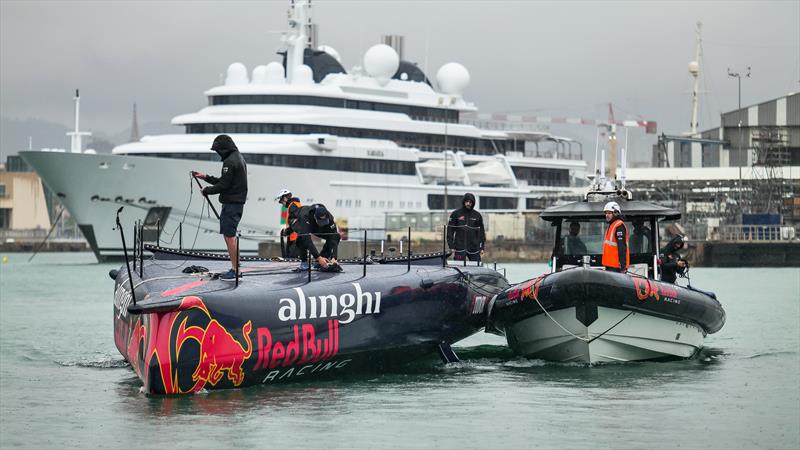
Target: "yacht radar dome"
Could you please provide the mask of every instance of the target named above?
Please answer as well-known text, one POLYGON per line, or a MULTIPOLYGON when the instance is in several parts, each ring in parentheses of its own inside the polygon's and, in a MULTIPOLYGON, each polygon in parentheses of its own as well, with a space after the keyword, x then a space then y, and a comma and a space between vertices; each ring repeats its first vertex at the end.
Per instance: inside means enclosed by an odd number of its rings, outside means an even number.
POLYGON ((313 76, 313 72, 311 68, 307 65, 302 64, 295 68, 291 82, 296 85, 310 85, 314 84, 313 76))
POLYGON ((283 64, 273 61, 266 65, 265 70, 265 84, 275 85, 278 84, 285 84, 285 78, 283 64))
POLYGON ((378 44, 368 49, 364 56, 364 67, 368 74, 376 79, 382 86, 386 85, 398 69, 400 62, 399 56, 393 48, 384 44, 378 44))
POLYGON ((336 61, 341 63, 341 60, 340 55, 337 50, 336 50, 332 47, 326 45, 322 45, 318 47, 318 51, 322 51, 333 57, 336 61))
POLYGON ((230 65, 227 70, 227 75, 225 81, 225 86, 245 85, 249 83, 247 74, 247 70, 245 66, 241 63, 236 62, 230 65))
POLYGON ((252 84, 266 84, 267 80, 267 65, 259 65, 253 69, 252 74, 251 80, 252 84))
POLYGON ((469 84, 470 80, 470 76, 468 71, 462 64, 450 62, 444 65, 438 70, 436 77, 441 91, 447 94, 454 95, 460 95, 469 84))
POLYGON ((688 65, 688 69, 689 73, 693 76, 696 76, 699 72, 699 66, 698 62, 694 61, 691 61, 688 65))

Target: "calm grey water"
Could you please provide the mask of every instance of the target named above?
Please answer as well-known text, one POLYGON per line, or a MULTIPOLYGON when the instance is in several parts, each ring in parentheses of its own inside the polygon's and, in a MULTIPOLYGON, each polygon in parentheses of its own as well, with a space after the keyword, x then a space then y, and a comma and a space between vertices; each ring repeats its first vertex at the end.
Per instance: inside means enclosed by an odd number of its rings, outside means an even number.
MULTIPOLYGON (((27 263, 28 254, 9 254, 7 263, 0 263, 0 447, 204 448, 211 447, 329 448, 356 447, 424 448, 564 447, 571 448, 799 448, 800 440, 800 269, 691 269, 693 285, 716 291, 729 316, 722 331, 706 338, 706 349, 697 360, 584 367, 515 358, 506 348, 503 338, 480 333, 458 344, 463 363, 426 365, 405 373, 374 375, 351 379, 213 392, 178 398, 149 397, 139 393, 140 382, 121 357, 113 344, 112 283, 106 273, 117 264, 95 264, 91 254, 39 254, 33 263, 27 263)), ((547 267, 537 264, 507 264, 509 281, 520 281, 541 274, 547 267)))

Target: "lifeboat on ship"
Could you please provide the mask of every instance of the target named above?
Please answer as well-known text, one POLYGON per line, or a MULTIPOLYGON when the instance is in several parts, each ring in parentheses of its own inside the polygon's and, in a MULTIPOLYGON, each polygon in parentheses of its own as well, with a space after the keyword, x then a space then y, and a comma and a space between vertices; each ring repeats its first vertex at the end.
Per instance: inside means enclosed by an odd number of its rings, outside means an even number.
POLYGON ((115 278, 114 325, 116 347, 142 380, 146 394, 175 394, 340 376, 348 372, 383 370, 407 362, 438 355, 446 361, 458 360, 450 345, 477 332, 485 325, 487 300, 509 286, 504 277, 494 270, 477 266, 447 266, 441 253, 379 259, 375 261, 340 261, 343 273, 296 272, 297 261, 242 258, 240 282, 223 281, 216 275, 231 267, 228 259, 219 255, 151 248, 155 256, 145 261, 140 257, 129 274, 126 266, 109 274, 115 278))
POLYGON ((693 287, 659 281, 659 222, 680 219, 679 211, 644 202, 630 200, 630 193, 620 198, 607 198, 594 202, 586 200, 545 209, 540 216, 555 227, 555 239, 551 262, 551 272, 510 287, 491 301, 486 331, 505 336, 512 351, 526 357, 562 362, 600 363, 693 357, 702 347, 705 336, 720 330, 725 322, 725 312, 714 294, 693 287), (620 205, 631 242, 635 221, 637 237, 631 244, 631 266, 626 273, 605 271, 601 264, 603 235, 607 225, 604 220, 603 207, 606 200, 616 200, 620 205), (573 221, 581 226, 577 236, 563 232, 573 221))

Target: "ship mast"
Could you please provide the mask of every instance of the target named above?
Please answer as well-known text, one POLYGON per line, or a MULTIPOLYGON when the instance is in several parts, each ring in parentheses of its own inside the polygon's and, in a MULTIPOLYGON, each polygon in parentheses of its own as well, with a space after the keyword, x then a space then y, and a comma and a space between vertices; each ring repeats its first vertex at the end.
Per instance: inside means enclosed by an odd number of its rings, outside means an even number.
POLYGON ((288 46, 286 57, 286 72, 287 80, 291 81, 296 67, 304 63, 304 51, 307 46, 309 39, 308 31, 310 27, 310 0, 293 0, 288 13, 288 19, 290 30, 282 35, 281 40, 288 46))
POLYGON ((90 136, 92 132, 83 132, 79 131, 80 102, 80 97, 78 88, 77 90, 76 88, 74 100, 75 104, 75 130, 72 132, 67 132, 66 134, 71 137, 71 146, 70 151, 73 153, 82 153, 82 136, 90 136))

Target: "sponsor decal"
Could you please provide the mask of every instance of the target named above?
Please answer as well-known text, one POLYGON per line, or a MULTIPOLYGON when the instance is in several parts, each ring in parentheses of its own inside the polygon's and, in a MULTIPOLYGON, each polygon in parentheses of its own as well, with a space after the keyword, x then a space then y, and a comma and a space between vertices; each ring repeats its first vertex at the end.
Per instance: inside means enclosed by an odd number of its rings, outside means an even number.
POLYGON ((470 310, 472 315, 482 314, 484 310, 486 302, 487 297, 480 295, 475 295, 472 297, 470 310))
POLYGON ((132 300, 131 294, 124 286, 128 281, 127 278, 124 282, 120 282, 117 286, 115 290, 114 297, 114 306, 116 313, 117 319, 127 317, 128 313, 127 309, 130 304, 132 300))
POLYGON ((541 276, 525 282, 521 284, 509 291, 506 297, 509 301, 509 303, 515 303, 516 301, 531 300, 538 300, 539 289, 543 281, 547 275, 541 275, 541 276))
POLYGON ((355 289, 355 293, 343 293, 338 296, 333 294, 328 295, 306 296, 301 288, 293 288, 296 292, 296 298, 280 298, 279 303, 278 318, 282 321, 291 321, 320 318, 336 318, 340 324, 346 324, 352 322, 357 315, 372 314, 380 314, 381 298, 381 292, 377 291, 371 292, 363 292, 359 283, 352 283, 355 289))
POLYGON ((187 296, 182 299, 180 307, 175 312, 149 314, 142 316, 147 320, 146 333, 146 349, 139 365, 139 372, 150 392, 155 391, 159 387, 151 385, 154 381, 149 369, 156 368, 165 394, 197 392, 209 385, 215 386, 226 376, 233 386, 240 386, 245 380, 243 365, 252 356, 252 345, 250 336, 252 325, 249 321, 242 326, 240 339, 234 338, 233 334, 223 325, 212 317, 201 298, 194 296, 187 296), (190 340, 197 343, 197 352, 189 352, 197 362, 195 367, 181 362, 181 350, 190 340), (197 320, 205 325, 199 326, 194 324, 197 320), (193 324, 187 326, 189 319, 193 319, 193 324), (189 313, 199 311, 200 315, 189 313), (191 370, 191 379, 187 376, 191 370))
POLYGON ((293 324, 293 339, 288 342, 273 341, 273 337, 269 328, 261 327, 257 328, 258 359, 253 370, 274 369, 278 367, 286 367, 328 360, 337 355, 339 347, 339 322, 335 320, 327 320, 327 337, 320 339, 313 324, 293 324))
POLYGON ((292 367, 282 370, 281 369, 270 371, 261 383, 264 383, 317 373, 322 373, 331 370, 336 370, 344 368, 348 363, 352 361, 351 359, 343 359, 345 360, 322 362, 315 364, 309 364, 298 367, 292 367))
POLYGON ((242 334, 246 343, 247 349, 233 337, 231 333, 217 321, 212 319, 205 328, 195 326, 185 327, 188 318, 184 318, 179 327, 176 342, 176 355, 180 354, 181 346, 190 338, 200 343, 200 356, 197 368, 192 375, 192 379, 196 384, 189 390, 195 392, 205 387, 207 382, 214 386, 223 378, 223 372, 227 372, 227 376, 234 386, 241 385, 245 377, 241 365, 252 355, 252 344, 249 336, 252 326, 250 320, 242 327, 242 334))
POLYGON ((649 279, 638 277, 631 277, 634 284, 637 297, 640 301, 644 301, 650 298, 656 301, 663 301, 676 304, 680 304, 680 300, 678 298, 678 291, 674 286, 660 283, 649 279))

